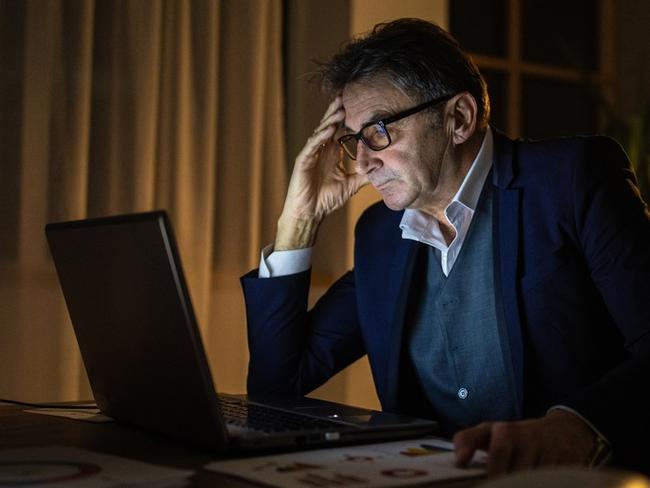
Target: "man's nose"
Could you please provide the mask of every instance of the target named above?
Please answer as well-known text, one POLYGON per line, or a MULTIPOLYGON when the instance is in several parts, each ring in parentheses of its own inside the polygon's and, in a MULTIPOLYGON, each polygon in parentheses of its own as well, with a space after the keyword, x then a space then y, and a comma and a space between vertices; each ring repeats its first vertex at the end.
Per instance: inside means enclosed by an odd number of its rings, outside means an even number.
POLYGON ((356 170, 358 174, 364 175, 368 174, 380 165, 379 159, 376 157, 377 153, 368 148, 362 141, 358 141, 357 149, 356 166, 356 170))

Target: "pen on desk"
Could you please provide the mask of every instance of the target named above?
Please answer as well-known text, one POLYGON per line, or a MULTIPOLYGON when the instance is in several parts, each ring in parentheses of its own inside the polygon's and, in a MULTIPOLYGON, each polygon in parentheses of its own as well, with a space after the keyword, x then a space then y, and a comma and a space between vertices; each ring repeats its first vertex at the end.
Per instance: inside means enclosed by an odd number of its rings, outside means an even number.
POLYGON ((435 451, 450 451, 454 450, 452 446, 448 447, 436 446, 428 444, 420 444, 420 447, 424 449, 435 451))

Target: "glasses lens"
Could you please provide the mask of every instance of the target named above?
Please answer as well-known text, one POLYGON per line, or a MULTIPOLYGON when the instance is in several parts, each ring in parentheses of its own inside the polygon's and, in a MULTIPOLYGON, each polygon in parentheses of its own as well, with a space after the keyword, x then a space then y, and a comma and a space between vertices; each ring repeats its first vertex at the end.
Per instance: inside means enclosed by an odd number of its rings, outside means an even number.
POLYGON ((367 146, 376 151, 382 150, 390 145, 390 139, 386 127, 381 123, 375 123, 364 128, 362 132, 362 137, 367 146))
POLYGON ((343 147, 348 156, 352 159, 356 159, 357 151, 357 141, 356 137, 352 134, 341 137, 339 140, 340 145, 343 147))

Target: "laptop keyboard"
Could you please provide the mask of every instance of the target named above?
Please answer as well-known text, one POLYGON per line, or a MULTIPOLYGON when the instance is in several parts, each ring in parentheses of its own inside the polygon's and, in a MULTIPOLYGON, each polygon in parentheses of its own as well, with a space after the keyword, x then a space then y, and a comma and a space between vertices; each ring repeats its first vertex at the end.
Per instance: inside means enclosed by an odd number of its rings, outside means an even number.
POLYGON ((330 429, 334 426, 340 428, 340 424, 322 419, 314 418, 290 412, 267 407, 228 397, 219 397, 220 408, 226 423, 237 426, 267 432, 317 430, 330 429))

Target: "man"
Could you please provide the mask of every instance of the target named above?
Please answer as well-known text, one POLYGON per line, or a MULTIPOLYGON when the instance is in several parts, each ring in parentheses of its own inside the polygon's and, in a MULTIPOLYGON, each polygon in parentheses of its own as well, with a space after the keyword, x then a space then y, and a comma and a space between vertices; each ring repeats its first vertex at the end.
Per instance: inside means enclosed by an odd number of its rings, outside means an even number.
POLYGON ((635 187, 635 176, 618 144, 601 137, 532 142, 511 141, 489 127, 489 102, 484 81, 474 64, 449 35, 436 26, 420 20, 406 19, 377 26, 369 36, 354 40, 321 69, 323 84, 334 96, 324 116, 296 160, 274 245, 264 250, 261 267, 242 278, 247 307, 250 357, 248 387, 250 393, 305 394, 366 353, 382 407, 386 410, 435 418, 454 440, 459 465, 466 466, 477 448, 488 450, 488 474, 553 464, 597 465, 611 454, 615 463, 643 469, 650 418, 647 378, 650 371, 650 312, 646 302, 650 295, 650 216, 635 187), (310 257, 321 221, 368 182, 379 191, 384 201, 367 209, 356 226, 355 268, 335 283, 311 311, 307 311, 310 257), (343 167, 343 149, 355 163, 356 172, 348 175, 343 167))

